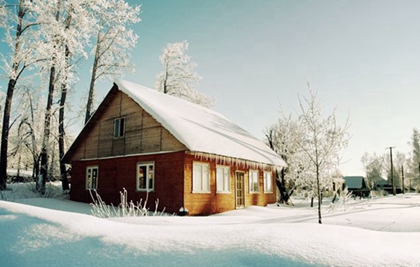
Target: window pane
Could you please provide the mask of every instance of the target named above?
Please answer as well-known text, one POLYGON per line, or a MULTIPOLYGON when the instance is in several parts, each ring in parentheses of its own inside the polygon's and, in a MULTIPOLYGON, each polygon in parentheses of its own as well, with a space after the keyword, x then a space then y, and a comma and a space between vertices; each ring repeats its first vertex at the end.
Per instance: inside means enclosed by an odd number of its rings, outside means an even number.
POLYGON ((141 166, 141 164, 138 168, 138 189, 146 189, 146 166, 141 166))
POLYGON ((124 136, 125 124, 125 118, 121 118, 120 121, 119 133, 119 137, 120 137, 124 136))
POLYGON ((148 172, 148 189, 154 189, 154 169, 153 165, 149 165, 148 168, 149 169, 148 172))
POLYGON ((193 184, 193 192, 209 192, 210 190, 210 180, 209 165, 207 164, 193 163, 193 176, 192 180, 193 184))
POLYGON ((119 137, 119 127, 120 129, 119 123, 120 125, 119 119, 116 119, 114 122, 114 137, 119 137))
POLYGON ((259 192, 259 186, 258 171, 257 171, 251 170, 253 171, 249 171, 249 180, 250 192, 259 192))
POLYGON ((271 172, 264 172, 264 191, 267 192, 273 192, 272 174, 271 172))
POLYGON ((201 187, 201 165, 195 164, 193 166, 193 191, 200 191, 201 187))
POLYGON ((216 169, 216 175, 217 191, 220 192, 230 192, 230 171, 229 167, 223 166, 218 166, 216 169))
POLYGON ((98 181, 98 167, 87 167, 86 172, 86 189, 97 189, 98 181))
POLYGON ((217 167, 216 172, 216 181, 217 191, 223 191, 223 169, 221 167, 217 167))
POLYGON ((209 173, 208 166, 206 165, 201 166, 203 167, 203 171, 202 178, 203 182, 202 191, 210 191, 209 188, 210 188, 209 183, 209 173))

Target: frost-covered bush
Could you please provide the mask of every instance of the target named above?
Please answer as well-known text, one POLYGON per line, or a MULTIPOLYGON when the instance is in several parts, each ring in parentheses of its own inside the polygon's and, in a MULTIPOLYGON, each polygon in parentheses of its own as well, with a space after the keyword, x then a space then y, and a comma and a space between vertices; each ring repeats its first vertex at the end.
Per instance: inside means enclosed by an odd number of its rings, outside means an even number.
POLYGON ((93 203, 90 202, 92 215, 102 218, 123 217, 133 217, 156 216, 162 216, 166 215, 165 208, 161 211, 158 211, 158 206, 159 202, 158 198, 155 202, 155 211, 151 213, 147 207, 148 197, 148 191, 144 204, 141 198, 140 201, 135 204, 132 200, 128 202, 128 194, 125 188, 123 188, 123 192, 120 191, 120 204, 116 207, 112 205, 107 205, 102 199, 96 190, 90 190, 90 193, 93 203))
POLYGON ((36 185, 35 182, 30 182, 28 183, 20 183, 8 184, 8 190, 0 191, 0 199, 10 201, 17 199, 36 198, 42 197, 47 198, 58 198, 63 196, 63 192, 61 188, 61 184, 56 182, 52 182, 46 183, 46 189, 44 194, 39 193, 36 189, 36 185))
POLYGON ((332 202, 331 203, 329 209, 331 211, 342 210, 346 211, 347 207, 347 206, 352 199, 353 199, 351 190, 349 192, 346 186, 337 196, 337 200, 332 202))
POLYGON ((388 192, 384 190, 372 190, 371 192, 371 196, 374 197, 380 197, 387 196, 388 194, 388 192))

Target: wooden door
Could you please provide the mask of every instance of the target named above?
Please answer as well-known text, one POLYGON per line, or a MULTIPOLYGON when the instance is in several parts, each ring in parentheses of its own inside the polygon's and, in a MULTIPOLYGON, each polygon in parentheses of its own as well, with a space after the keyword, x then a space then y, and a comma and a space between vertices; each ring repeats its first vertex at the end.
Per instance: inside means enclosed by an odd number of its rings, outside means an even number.
POLYGON ((241 208, 245 207, 245 176, 243 172, 238 172, 236 173, 235 186, 236 204, 236 208, 241 208))

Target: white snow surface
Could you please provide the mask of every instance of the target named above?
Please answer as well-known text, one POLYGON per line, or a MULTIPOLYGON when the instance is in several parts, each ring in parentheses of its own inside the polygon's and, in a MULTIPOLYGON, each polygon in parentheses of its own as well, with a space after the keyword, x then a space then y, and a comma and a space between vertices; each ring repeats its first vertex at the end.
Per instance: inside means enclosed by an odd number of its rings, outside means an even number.
POLYGON ((189 102, 128 81, 116 80, 115 82, 120 90, 125 93, 141 106, 144 110, 150 114, 191 151, 196 152, 202 152, 215 155, 231 157, 235 159, 250 161, 278 166, 286 166, 285 162, 263 142, 235 124, 222 115, 212 110, 189 102))
POLYGON ((41 266, 234 266, 420 266, 420 194, 406 194, 363 200, 354 200, 333 212, 325 203, 322 226, 318 224, 316 208, 310 208, 307 201, 295 201, 295 206, 285 206, 251 207, 206 217, 140 217, 104 219, 94 217, 88 214, 89 205, 58 198, 44 198, 16 199, 12 202, 0 201, 0 267, 41 266))

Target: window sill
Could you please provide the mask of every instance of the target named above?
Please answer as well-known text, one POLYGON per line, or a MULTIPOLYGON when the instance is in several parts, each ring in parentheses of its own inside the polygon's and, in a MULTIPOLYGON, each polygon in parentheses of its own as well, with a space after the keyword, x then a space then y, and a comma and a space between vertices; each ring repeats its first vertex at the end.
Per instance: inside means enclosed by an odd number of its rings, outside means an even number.
POLYGON ((232 192, 230 191, 216 191, 217 194, 232 194, 232 192))
POLYGON ((260 192, 258 191, 251 191, 253 192, 249 192, 249 194, 260 194, 260 192))
POLYGON ((190 193, 197 194, 211 194, 211 191, 193 191, 190 193))
POLYGON ((147 192, 152 193, 150 192, 155 192, 155 190, 153 189, 136 189, 136 192, 138 192, 142 193, 147 192))

